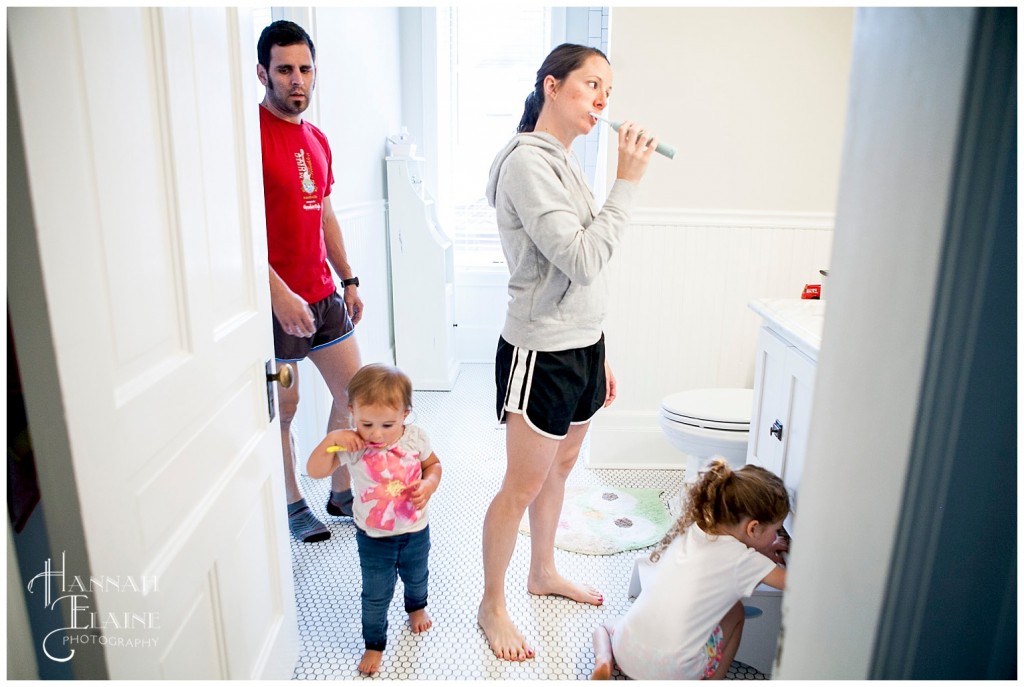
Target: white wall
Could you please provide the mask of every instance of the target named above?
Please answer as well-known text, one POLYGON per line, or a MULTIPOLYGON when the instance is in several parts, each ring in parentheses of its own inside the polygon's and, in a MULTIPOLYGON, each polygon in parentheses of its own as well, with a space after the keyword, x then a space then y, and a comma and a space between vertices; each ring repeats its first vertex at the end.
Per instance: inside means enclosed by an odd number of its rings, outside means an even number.
POLYGON ((438 16, 439 9, 423 7, 404 7, 399 9, 402 107, 401 111, 402 125, 407 127, 416 148, 416 155, 425 158, 424 173, 425 188, 432 197, 437 198, 446 190, 438 173, 438 151, 449 145, 450 131, 439 128, 439 108, 446 108, 450 89, 448 72, 438 73, 437 44, 447 40, 447 35, 439 35, 447 15, 438 16))
POLYGON ((316 40, 319 77, 317 93, 320 124, 329 138, 334 154, 336 187, 332 196, 335 208, 349 204, 380 200, 386 196, 384 163, 386 137, 401 126, 402 105, 400 71, 399 12, 396 8, 317 7, 315 11, 316 40))
MULTIPOLYGON (((656 155, 640 190, 637 202, 640 207, 718 208, 727 210, 825 212, 834 211, 847 88, 853 18, 852 8, 616 8, 612 9, 610 58, 614 72, 614 91, 608 107, 612 119, 630 118, 644 124, 679 151, 672 162, 656 155)), ((609 151, 609 170, 615 170, 615 149, 609 151)))
MULTIPOLYGON (((798 298, 805 283, 820 283, 819 269, 829 267, 847 88, 853 13, 852 9, 749 9, 613 8, 610 56, 614 73, 614 92, 609 104, 612 119, 628 117, 647 125, 679 150, 673 161, 656 155, 641 185, 629 235, 610 265, 613 289, 605 325, 609 358, 619 385, 619 399, 594 421, 590 460, 593 466, 659 464, 681 456, 660 435, 656 415, 662 396, 688 388, 752 386, 758 319, 746 305, 756 298, 798 298)), ((615 175, 615 149, 609 152, 609 174, 615 175)))

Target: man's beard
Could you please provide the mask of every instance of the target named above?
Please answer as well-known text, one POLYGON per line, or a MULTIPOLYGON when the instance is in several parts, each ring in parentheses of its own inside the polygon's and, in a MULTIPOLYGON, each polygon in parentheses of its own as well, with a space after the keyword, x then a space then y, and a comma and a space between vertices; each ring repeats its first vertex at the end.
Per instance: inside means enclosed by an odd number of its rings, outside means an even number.
POLYGON ((305 97, 297 104, 292 100, 290 95, 281 98, 272 80, 268 81, 268 97, 277 109, 291 115, 298 115, 303 113, 310 105, 310 96, 313 90, 314 84, 311 85, 305 97))

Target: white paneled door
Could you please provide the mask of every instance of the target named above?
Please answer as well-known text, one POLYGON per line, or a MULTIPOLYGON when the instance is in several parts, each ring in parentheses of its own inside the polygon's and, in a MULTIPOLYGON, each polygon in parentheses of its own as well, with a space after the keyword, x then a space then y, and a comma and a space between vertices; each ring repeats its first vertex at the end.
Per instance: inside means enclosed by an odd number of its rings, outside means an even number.
POLYGON ((11 172, 27 186, 26 212, 9 212, 10 231, 31 231, 38 253, 39 285, 9 282, 10 319, 22 354, 18 332, 32 329, 32 318, 24 313, 25 290, 41 289, 46 310, 37 313, 51 340, 66 449, 47 455, 47 428, 32 424, 49 531, 80 527, 88 569, 77 569, 55 549, 49 566, 51 591, 81 598, 59 602, 75 641, 47 645, 47 660, 76 660, 69 653, 99 644, 109 678, 290 678, 298 652, 295 605, 284 504, 279 427, 269 414, 265 364, 272 356, 253 35, 246 10, 166 8, 11 8, 8 12, 10 111, 19 114, 7 144, 24 150, 24 168, 11 172))

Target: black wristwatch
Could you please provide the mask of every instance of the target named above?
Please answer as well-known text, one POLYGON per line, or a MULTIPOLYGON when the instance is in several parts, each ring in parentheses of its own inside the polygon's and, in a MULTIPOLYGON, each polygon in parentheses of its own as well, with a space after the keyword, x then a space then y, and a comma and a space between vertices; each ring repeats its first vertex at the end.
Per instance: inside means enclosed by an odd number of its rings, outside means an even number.
POLYGON ((343 288, 352 285, 359 287, 360 282, 358 277, 354 277, 347 279, 343 279, 341 282, 343 288))

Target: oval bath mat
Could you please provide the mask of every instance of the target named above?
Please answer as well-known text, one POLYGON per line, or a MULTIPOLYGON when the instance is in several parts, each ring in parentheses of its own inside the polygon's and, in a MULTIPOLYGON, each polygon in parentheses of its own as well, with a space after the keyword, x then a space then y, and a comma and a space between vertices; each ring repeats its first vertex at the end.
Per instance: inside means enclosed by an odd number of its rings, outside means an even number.
MULTIPOLYGON (((620 488, 599 485, 583 487, 566 487, 562 511, 555 539, 555 546, 565 550, 594 555, 608 555, 649 546, 659 541, 672 525, 673 517, 660 499, 661 490, 640 488, 620 488)), ((519 531, 529 535, 530 530, 527 512, 520 523, 519 531)))

